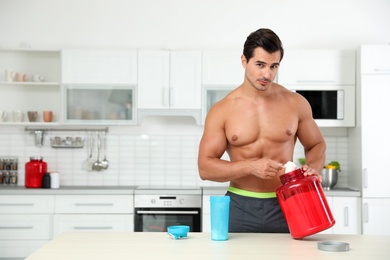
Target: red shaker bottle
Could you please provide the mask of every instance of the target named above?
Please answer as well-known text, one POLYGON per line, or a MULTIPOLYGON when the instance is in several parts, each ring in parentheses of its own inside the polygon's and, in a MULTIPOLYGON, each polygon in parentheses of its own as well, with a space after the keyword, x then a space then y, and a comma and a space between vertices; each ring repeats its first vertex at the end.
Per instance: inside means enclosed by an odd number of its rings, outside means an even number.
POLYGON ((302 169, 297 169, 295 170, 284 174, 279 177, 282 183, 282 185, 277 189, 276 194, 283 213, 287 222, 291 235, 295 239, 299 239, 322 231, 332 227, 336 224, 328 204, 322 187, 317 177, 312 175, 310 176, 304 176, 302 169))
POLYGON ((47 172, 47 163, 43 161, 43 157, 37 156, 33 156, 35 157, 30 157, 30 162, 27 162, 25 166, 25 187, 30 188, 41 188, 42 186, 42 181, 44 173, 47 172))

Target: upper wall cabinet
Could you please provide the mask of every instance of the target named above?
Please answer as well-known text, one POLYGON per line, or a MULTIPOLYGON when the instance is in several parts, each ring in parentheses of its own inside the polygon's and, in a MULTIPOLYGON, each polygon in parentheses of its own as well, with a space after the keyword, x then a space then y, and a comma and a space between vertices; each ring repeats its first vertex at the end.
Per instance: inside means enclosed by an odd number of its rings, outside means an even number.
POLYGON ((244 70, 241 64, 241 53, 237 51, 203 51, 202 70, 203 76, 202 81, 202 85, 206 86, 208 85, 225 87, 230 86, 231 88, 239 86, 243 81, 243 76, 244 70))
POLYGON ((288 88, 291 85, 355 85, 356 56, 355 51, 345 50, 286 50, 280 65, 278 75, 278 83, 288 88))
POLYGON ((137 83, 137 51, 133 50, 62 50, 62 82, 65 83, 92 84, 128 84, 133 85, 137 83))
POLYGON ((362 74, 390 74, 390 45, 362 45, 361 48, 361 57, 360 68, 362 74), (364 55, 369 54, 370 55, 364 55))
POLYGON ((208 112, 212 106, 226 96, 231 91, 239 86, 243 81, 244 70, 241 63, 241 53, 237 51, 210 51, 202 51, 202 124, 204 122, 208 112))
POLYGON ((190 116, 194 117, 197 123, 200 124, 201 116, 201 51, 176 51, 154 50, 143 50, 139 52, 138 68, 139 72, 138 85, 138 122, 142 121, 143 117, 150 115, 175 116, 190 116))
POLYGON ((152 50, 148 51, 144 50, 139 52, 138 109, 200 109, 201 105, 201 52, 197 51, 174 51, 152 50))

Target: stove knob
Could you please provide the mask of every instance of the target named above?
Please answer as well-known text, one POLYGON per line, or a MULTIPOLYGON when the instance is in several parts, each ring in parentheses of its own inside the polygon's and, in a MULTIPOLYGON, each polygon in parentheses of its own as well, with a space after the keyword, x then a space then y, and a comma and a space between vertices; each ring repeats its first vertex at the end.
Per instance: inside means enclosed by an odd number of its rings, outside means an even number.
POLYGON ((180 204, 185 204, 185 199, 180 199, 180 204))
POLYGON ((156 200, 155 199, 151 199, 151 203, 154 204, 156 203, 156 200))

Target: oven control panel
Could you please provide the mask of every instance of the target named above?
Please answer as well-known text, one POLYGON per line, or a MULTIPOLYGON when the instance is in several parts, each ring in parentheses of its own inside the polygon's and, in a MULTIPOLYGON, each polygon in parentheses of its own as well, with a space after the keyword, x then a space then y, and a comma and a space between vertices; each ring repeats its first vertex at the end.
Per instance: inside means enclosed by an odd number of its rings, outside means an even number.
POLYGON ((151 207, 158 208, 162 208, 166 207, 170 208, 191 207, 201 207, 202 199, 201 195, 134 195, 134 206, 137 208, 151 207))

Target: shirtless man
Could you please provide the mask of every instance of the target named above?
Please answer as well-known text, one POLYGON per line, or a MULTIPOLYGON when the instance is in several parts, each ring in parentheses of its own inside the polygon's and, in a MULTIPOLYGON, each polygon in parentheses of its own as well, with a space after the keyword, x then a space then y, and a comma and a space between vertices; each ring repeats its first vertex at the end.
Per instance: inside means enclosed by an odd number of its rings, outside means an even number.
POLYGON ((285 88, 274 82, 284 51, 279 37, 272 31, 268 29, 259 29, 248 36, 244 46, 243 54, 241 58, 242 65, 245 70, 244 82, 211 108, 207 116, 202 137, 199 148, 198 163, 199 172, 201 179, 219 182, 231 182, 226 195, 231 196, 229 232, 250 232, 289 233, 288 227, 276 198, 275 190, 281 185, 279 175, 284 173, 283 165, 288 161, 292 161, 295 144, 298 137, 305 150, 306 164, 302 168, 306 175, 318 175, 324 164, 326 144, 318 127, 313 119, 310 105, 302 96, 285 88), (230 161, 222 160, 221 157, 226 150, 229 155, 230 161))

